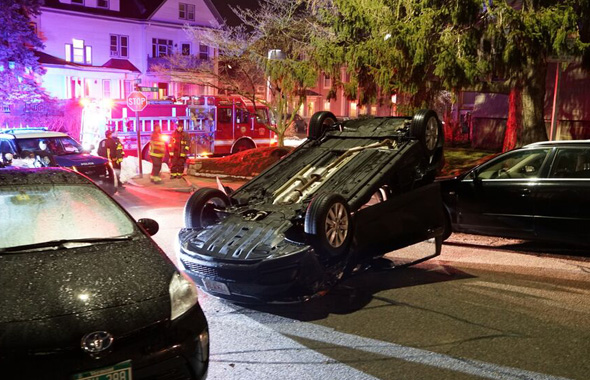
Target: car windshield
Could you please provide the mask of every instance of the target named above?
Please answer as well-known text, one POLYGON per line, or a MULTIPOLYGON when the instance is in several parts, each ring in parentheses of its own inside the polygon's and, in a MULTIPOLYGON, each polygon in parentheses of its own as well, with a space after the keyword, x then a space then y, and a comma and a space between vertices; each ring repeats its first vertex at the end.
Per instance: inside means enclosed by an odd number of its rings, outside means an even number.
POLYGON ((29 151, 33 152, 38 151, 45 151, 48 153, 58 156, 72 154, 79 154, 83 153, 83 149, 80 144, 70 137, 68 135, 63 137, 54 137, 32 138, 17 139, 21 151, 29 151))
POLYGON ((0 249, 57 241, 63 241, 87 239, 109 239, 130 236, 135 230, 133 221, 105 194, 100 189, 87 185, 29 185, 25 186, 0 186, 0 207, 2 214, 0 221, 0 249))

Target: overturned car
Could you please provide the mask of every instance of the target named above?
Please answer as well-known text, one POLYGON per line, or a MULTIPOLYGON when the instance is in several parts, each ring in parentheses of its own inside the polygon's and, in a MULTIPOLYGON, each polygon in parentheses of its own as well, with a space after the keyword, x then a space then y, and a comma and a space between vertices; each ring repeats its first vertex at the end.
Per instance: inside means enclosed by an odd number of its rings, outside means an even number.
POLYGON ((323 293, 339 280, 387 253, 423 241, 430 241, 435 249, 419 259, 404 265, 424 260, 439 254, 444 232, 444 215, 440 189, 433 179, 443 160, 442 124, 433 110, 421 110, 412 117, 373 117, 338 122, 333 114, 325 111, 314 114, 309 123, 307 140, 288 155, 234 192, 211 188, 202 188, 192 194, 185 206, 185 227, 178 234, 178 265, 207 293, 239 303, 278 302, 302 301, 323 293))

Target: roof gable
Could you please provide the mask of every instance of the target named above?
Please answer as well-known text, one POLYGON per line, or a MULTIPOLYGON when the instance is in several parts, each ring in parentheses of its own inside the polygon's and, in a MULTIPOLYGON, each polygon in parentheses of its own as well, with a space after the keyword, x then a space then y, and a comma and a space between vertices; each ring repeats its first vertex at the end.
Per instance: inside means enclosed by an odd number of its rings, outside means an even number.
POLYGON ((219 14, 214 6, 207 0, 167 0, 158 7, 149 18, 150 21, 156 21, 183 24, 187 23, 191 25, 197 25, 209 27, 215 27, 219 26, 220 22, 219 14), (180 18, 180 7, 182 3, 185 18, 180 18), (188 18, 189 13, 192 17, 192 19, 188 18))
POLYGON ((79 12, 83 14, 107 16, 113 17, 131 19, 146 20, 164 3, 168 0, 120 0, 120 10, 112 10, 73 4, 63 3, 59 0, 45 0, 43 7, 59 10, 79 12))

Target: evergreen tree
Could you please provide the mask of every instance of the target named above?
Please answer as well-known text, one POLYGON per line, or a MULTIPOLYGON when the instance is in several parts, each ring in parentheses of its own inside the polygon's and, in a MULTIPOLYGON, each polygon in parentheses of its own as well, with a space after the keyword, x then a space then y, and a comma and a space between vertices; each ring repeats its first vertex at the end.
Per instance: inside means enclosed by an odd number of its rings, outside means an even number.
POLYGON ((43 45, 40 39, 36 34, 35 28, 31 23, 31 17, 39 14, 41 0, 1 0, 0 5, 0 50, 0 103, 11 104, 17 101, 38 102, 45 98, 45 94, 36 81, 38 75, 44 75, 44 71, 33 51, 42 49, 43 45))
POLYGON ((320 64, 327 70, 335 70, 344 63, 352 77, 350 83, 342 84, 348 96, 364 104, 388 97, 394 92, 409 94, 406 100, 413 108, 430 106, 441 89, 454 90, 491 90, 510 94, 510 112, 504 148, 507 149, 547 138, 543 115, 547 64, 549 59, 569 54, 581 56, 588 47, 579 37, 588 7, 588 0, 495 0, 308 0, 323 22, 323 32, 314 40, 320 64))

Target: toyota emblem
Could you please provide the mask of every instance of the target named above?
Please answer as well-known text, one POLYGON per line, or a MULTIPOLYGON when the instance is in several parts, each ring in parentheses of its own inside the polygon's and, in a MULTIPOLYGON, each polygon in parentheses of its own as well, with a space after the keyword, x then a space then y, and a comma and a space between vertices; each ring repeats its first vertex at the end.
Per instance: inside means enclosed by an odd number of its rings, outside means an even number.
POLYGON ((105 331, 98 331, 87 334, 82 338, 81 343, 81 348, 86 352, 92 354, 98 353, 108 349, 112 344, 114 338, 111 334, 105 331))

